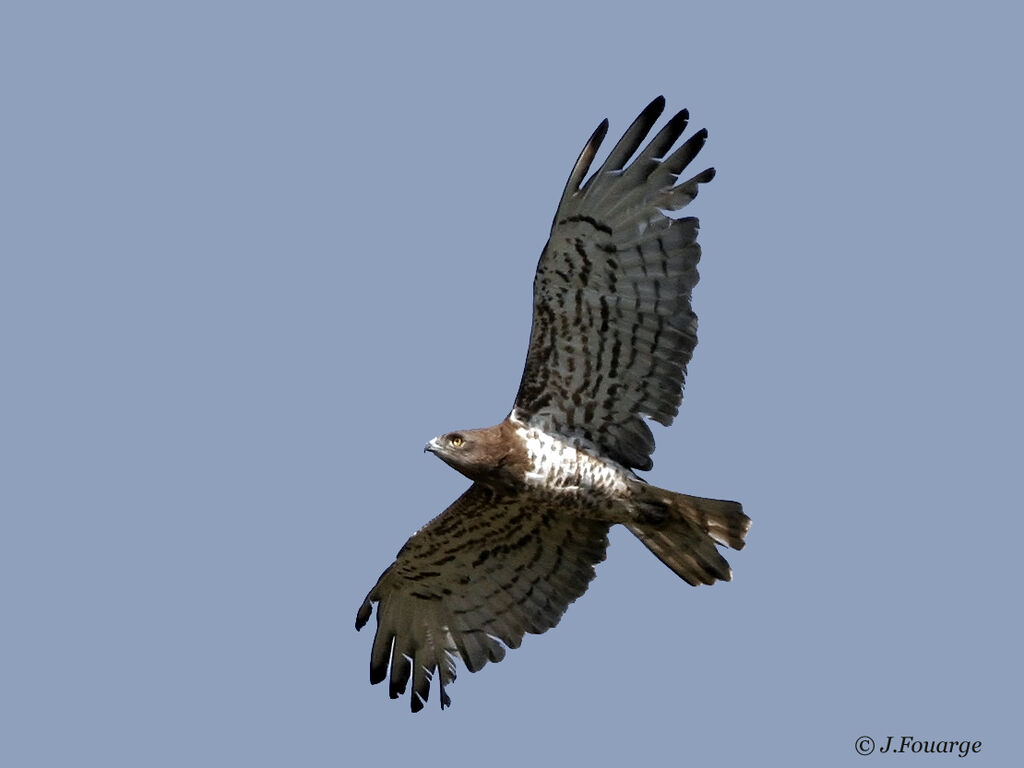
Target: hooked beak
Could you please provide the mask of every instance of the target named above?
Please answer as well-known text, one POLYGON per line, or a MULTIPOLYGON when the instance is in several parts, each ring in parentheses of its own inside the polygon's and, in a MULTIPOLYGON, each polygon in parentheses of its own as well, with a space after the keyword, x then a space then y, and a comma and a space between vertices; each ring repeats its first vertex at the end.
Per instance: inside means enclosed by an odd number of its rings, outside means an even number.
POLYGON ((440 449, 437 438, 434 438, 427 443, 424 447, 424 452, 427 452, 436 454, 440 449))

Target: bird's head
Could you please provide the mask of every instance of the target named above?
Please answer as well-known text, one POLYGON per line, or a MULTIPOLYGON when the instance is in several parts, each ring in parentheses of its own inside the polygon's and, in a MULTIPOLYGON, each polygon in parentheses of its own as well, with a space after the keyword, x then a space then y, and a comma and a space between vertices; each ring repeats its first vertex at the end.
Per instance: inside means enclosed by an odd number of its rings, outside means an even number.
POLYGON ((509 473, 515 469, 511 460, 516 444, 509 442, 504 424, 483 429, 463 430, 446 433, 431 440, 426 445, 423 451, 432 453, 470 479, 490 486, 507 485, 510 479, 509 473))
POLYGON ((432 453, 454 468, 472 478, 471 472, 481 461, 486 459, 485 452, 480 450, 487 441, 474 433, 481 430, 465 430, 452 432, 433 438, 424 446, 424 451, 432 453))

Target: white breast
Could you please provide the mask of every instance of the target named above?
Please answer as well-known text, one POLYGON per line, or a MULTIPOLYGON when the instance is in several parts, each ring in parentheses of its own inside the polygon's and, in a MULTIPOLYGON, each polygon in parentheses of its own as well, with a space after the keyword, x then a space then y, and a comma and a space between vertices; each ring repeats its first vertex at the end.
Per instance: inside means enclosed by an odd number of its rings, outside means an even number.
POLYGON ((626 480, 629 474, 624 469, 613 462, 604 461, 589 454, 572 443, 534 428, 523 425, 517 427, 517 433, 525 443, 530 467, 526 475, 526 484, 556 491, 570 493, 582 490, 595 491, 609 495, 621 495, 627 492, 626 480))

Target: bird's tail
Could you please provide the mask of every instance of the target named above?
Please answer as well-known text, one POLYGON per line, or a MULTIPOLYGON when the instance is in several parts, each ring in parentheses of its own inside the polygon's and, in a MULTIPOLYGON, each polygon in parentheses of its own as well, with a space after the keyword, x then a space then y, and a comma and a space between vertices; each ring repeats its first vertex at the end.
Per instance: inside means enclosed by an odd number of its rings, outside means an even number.
POLYGON ((632 488, 637 508, 637 519, 625 525, 635 535, 668 567, 691 585, 711 584, 718 580, 730 581, 732 574, 728 563, 719 552, 716 543, 740 550, 745 544, 744 538, 752 522, 737 502, 709 499, 676 493, 643 483, 638 483, 632 488))

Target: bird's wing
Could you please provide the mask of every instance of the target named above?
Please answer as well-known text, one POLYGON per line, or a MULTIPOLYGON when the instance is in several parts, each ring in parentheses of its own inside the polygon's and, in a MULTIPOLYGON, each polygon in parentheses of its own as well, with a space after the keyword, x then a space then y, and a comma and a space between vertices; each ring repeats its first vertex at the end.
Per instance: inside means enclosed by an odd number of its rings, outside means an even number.
POLYGON ((527 361, 513 411, 515 418, 546 431, 590 442, 599 452, 625 466, 644 470, 652 468, 653 436, 643 416, 671 425, 681 403, 686 367, 695 346, 697 321, 689 298, 698 278, 697 218, 673 218, 664 213, 681 210, 696 196, 699 184, 712 180, 715 171, 710 168, 681 183, 676 183, 706 141, 707 132, 701 129, 670 153, 687 124, 688 112, 679 111, 629 163, 664 109, 664 99, 660 96, 639 115, 595 174, 582 184, 609 124, 604 120, 585 146, 567 182, 535 276, 533 321, 527 361))
POLYGON ((428 697, 431 677, 439 675, 442 708, 451 703, 444 687, 455 679, 455 656, 461 657, 470 672, 479 670, 489 661, 501 661, 507 648, 518 648, 525 632, 539 634, 556 625, 570 603, 582 595, 595 574, 594 566, 605 558, 609 525, 573 517, 558 508, 523 495, 499 495, 476 483, 440 515, 413 535, 371 590, 357 613, 356 628, 364 626, 377 602, 377 629, 371 653, 370 680, 375 684, 385 679, 390 664, 390 698, 401 696, 412 676, 411 710, 419 711, 428 697))

